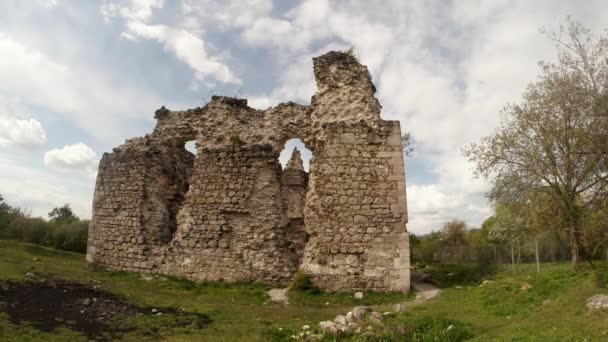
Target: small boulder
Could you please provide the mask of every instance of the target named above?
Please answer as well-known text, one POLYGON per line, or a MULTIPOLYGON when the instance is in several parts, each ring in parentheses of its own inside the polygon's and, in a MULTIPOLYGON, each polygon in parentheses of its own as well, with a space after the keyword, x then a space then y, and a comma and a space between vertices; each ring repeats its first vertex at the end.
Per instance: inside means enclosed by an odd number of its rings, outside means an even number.
POLYGON ((337 315, 334 320, 335 323, 342 325, 346 325, 348 322, 345 316, 343 315, 337 315))
POLYGON ((608 295, 602 294, 596 294, 588 299, 586 304, 587 308, 592 309, 608 309, 608 295))
POLYGON ((369 315, 369 320, 374 323, 379 324, 381 323, 383 318, 381 313, 374 311, 369 315))
POLYGON ((364 295, 363 292, 357 292, 354 294, 354 298, 357 299, 363 299, 364 295))
POLYGON ((355 320, 355 318, 352 312, 353 311, 349 311, 346 315, 347 316, 345 316, 348 323, 356 321, 355 320))
POLYGON ((480 287, 482 287, 492 282, 493 281, 488 280, 484 280, 479 286, 480 287))
POLYGON ((319 327, 322 332, 329 334, 336 334, 338 330, 335 323, 331 321, 323 321, 319 323, 319 327))
POLYGON ((394 307, 394 311, 397 312, 404 312, 406 308, 407 307, 403 304, 396 304, 394 307))
POLYGON ((370 307, 364 306, 357 306, 352 309, 352 313, 355 319, 360 320, 362 320, 368 313, 372 311, 370 307))

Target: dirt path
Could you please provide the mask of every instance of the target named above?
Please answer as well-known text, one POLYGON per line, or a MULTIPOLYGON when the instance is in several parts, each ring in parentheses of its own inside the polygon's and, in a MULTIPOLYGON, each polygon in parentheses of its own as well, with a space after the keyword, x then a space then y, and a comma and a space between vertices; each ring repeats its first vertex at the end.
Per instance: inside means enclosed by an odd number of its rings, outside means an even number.
POLYGON ((379 311, 402 311, 406 308, 415 306, 423 303, 439 295, 441 290, 431 283, 424 281, 425 273, 416 272, 412 271, 411 276, 411 288, 416 294, 414 301, 409 301, 396 304, 389 304, 378 306, 376 309, 379 311))
POLYGON ((418 304, 426 301, 431 299, 435 297, 440 294, 440 289, 431 283, 424 281, 426 275, 423 273, 412 271, 411 274, 411 287, 416 293, 415 301, 409 304, 418 304))

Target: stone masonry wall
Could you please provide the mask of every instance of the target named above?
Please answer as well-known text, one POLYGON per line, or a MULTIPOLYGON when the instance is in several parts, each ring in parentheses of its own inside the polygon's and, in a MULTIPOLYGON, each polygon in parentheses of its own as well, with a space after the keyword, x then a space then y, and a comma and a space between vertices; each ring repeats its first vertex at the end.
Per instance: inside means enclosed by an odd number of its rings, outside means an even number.
POLYGON ((102 157, 97 178, 86 261, 93 267, 172 275, 200 281, 255 281, 284 286, 298 269, 308 272, 319 287, 334 290, 365 289, 399 291, 409 291, 409 254, 404 166, 399 122, 382 120, 370 73, 352 56, 336 51, 313 59, 318 89, 309 106, 288 103, 264 110, 249 108, 246 100, 214 96, 206 106, 182 111, 172 111, 163 107, 156 111, 157 124, 153 132, 141 138, 131 139, 102 157), (313 152, 309 174, 304 170, 299 152, 295 150, 284 171, 277 159, 286 141, 293 137, 301 138, 313 152), (185 150, 184 143, 196 139, 196 156, 185 150))
POLYGON ((396 289, 406 290, 409 286, 409 254, 408 239, 405 227, 407 219, 403 157, 399 123, 395 121, 383 121, 376 129, 362 122, 352 124, 342 123, 333 124, 326 128, 332 133, 315 152, 315 163, 310 172, 310 190, 307 196, 305 223, 310 237, 306 249, 302 269, 314 275, 316 282, 326 289, 375 289, 379 290, 396 289))

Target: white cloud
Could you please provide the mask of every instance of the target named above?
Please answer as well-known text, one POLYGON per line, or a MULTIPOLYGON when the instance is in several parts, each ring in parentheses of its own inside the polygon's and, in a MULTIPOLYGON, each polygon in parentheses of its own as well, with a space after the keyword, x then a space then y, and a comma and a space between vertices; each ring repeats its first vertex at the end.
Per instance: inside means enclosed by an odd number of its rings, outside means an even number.
POLYGON ((73 145, 66 145, 60 149, 53 149, 44 153, 44 163, 47 167, 62 170, 82 171, 93 175, 98 164, 99 158, 93 149, 81 142, 73 145))
POLYGON ((2 117, 0 115, 0 146, 4 147, 13 146, 28 148, 43 145, 47 140, 46 133, 39 121, 31 118, 29 119, 21 119, 2 117))
POLYGON ((172 53, 179 59, 195 71, 195 77, 200 81, 208 81, 212 79, 225 83, 241 84, 242 82, 223 61, 209 54, 204 41, 187 27, 195 25, 190 22, 188 26, 176 27, 160 24, 149 24, 154 9, 162 8, 164 3, 162 0, 132 0, 128 2, 105 1, 101 8, 101 12, 105 19, 116 18, 124 18, 126 30, 122 33, 122 37, 135 41, 139 38, 154 40, 162 44, 165 50, 172 53))
POLYGON ((127 24, 128 30, 125 34, 127 38, 136 36, 148 39, 153 39, 163 44, 166 50, 172 52, 176 57, 184 62, 195 71, 196 78, 201 81, 212 78, 221 82, 241 84, 241 80, 235 76, 228 66, 221 62, 216 58, 209 56, 206 50, 204 41, 185 29, 178 29, 163 25, 149 25, 142 22, 132 21, 127 24))
POLYGON ((31 118, 26 109, 17 102, 0 98, 0 147, 16 147, 28 149, 45 144, 47 140, 46 132, 41 124, 38 120, 31 118))
POLYGON ((123 17, 129 20, 140 21, 147 21, 151 18, 154 9, 158 9, 162 8, 164 4, 164 0, 124 0, 120 1, 112 0, 113 1, 104 0, 101 7, 101 12, 105 20, 108 21, 113 18, 118 17, 123 17))
POLYGON ((273 7, 272 0, 226 0, 222 1, 212 0, 182 0, 182 13, 187 21, 188 19, 193 27, 212 26, 220 30, 224 30, 249 27, 256 19, 266 17, 271 13, 273 7))
POLYGON ((132 134, 136 119, 147 118, 162 101, 157 97, 134 85, 125 84, 125 80, 113 78, 112 74, 74 64, 70 65, 56 61, 41 51, 23 44, 10 36, 0 33, 0 93, 12 98, 27 99, 29 106, 40 107, 65 117, 94 136, 105 141, 122 141, 128 132, 132 134))

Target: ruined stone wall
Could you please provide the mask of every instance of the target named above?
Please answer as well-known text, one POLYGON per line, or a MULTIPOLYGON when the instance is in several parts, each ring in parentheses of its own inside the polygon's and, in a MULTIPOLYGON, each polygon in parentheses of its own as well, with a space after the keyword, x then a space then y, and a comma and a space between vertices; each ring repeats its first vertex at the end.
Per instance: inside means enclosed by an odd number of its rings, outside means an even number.
POLYGON ((294 257, 284 248, 285 238, 285 213, 281 196, 281 172, 277 154, 268 145, 245 147, 233 145, 222 149, 203 149, 196 161, 190 189, 183 207, 178 216, 178 230, 173 241, 175 251, 173 259, 167 263, 165 272, 179 275, 198 280, 254 280, 269 283, 285 283, 297 267, 294 257))
POLYGON ((326 289, 350 289, 354 288, 383 290, 398 289, 406 290, 409 286, 409 252, 407 234, 405 228, 407 218, 405 191, 403 156, 399 123, 395 121, 383 121, 376 127, 370 127, 364 122, 349 124, 343 122, 330 125, 327 140, 315 150, 315 162, 310 171, 310 190, 307 196, 305 221, 310 238, 306 248, 302 269, 314 275, 316 282, 326 289))
POLYGON ((380 119, 380 105, 373 95, 375 91, 368 70, 353 57, 343 53, 332 52, 314 59, 314 70, 318 89, 309 106, 288 103, 264 110, 249 108, 246 100, 215 96, 205 107, 178 112, 162 108, 156 111, 157 126, 150 135, 130 140, 101 159, 95 191, 87 257, 90 266, 132 271, 168 274, 201 281, 218 280, 233 281, 246 280, 285 285, 296 270, 301 269, 310 274, 321 288, 336 290, 368 289, 408 291, 409 287, 409 254, 403 159, 399 123, 380 119), (313 152, 309 174, 304 170, 299 152, 295 151, 283 171, 277 158, 287 139, 300 137, 313 152), (184 149, 184 142, 196 139, 197 151, 196 157, 184 149))

